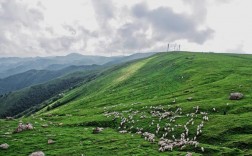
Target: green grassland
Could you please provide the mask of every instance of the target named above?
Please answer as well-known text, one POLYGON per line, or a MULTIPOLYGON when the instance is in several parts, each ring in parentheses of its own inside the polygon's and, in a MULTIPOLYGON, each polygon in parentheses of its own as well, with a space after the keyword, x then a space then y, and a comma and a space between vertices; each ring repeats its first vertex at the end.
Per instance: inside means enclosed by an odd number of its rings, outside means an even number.
MULTIPOLYGON (((223 54, 207 53, 177 52, 172 52, 168 53, 159 53, 148 58, 130 62, 112 67, 104 71, 97 78, 74 89, 65 92, 63 97, 47 106, 55 109, 49 109, 45 108, 28 117, 19 118, 12 121, 0 120, 0 143, 7 143, 11 146, 6 150, 0 150, 0 155, 10 155, 17 156, 28 155, 35 151, 41 150, 47 155, 83 155, 87 156, 100 155, 174 155, 186 155, 187 152, 191 152, 195 155, 248 155, 252 155, 252 55, 223 54), (159 152, 158 140, 164 132, 163 129, 157 135, 154 143, 148 142, 140 135, 136 134, 137 128, 143 128, 144 131, 154 133, 156 129, 156 124, 160 124, 161 130, 170 120, 160 120, 156 117, 151 115, 150 110, 162 108, 164 110, 175 112, 178 107, 182 109, 181 113, 175 122, 169 123, 176 129, 166 137, 170 139, 172 135, 179 136, 183 130, 176 126, 179 124, 184 125, 190 118, 187 114, 193 113, 198 105, 201 112, 207 112, 209 117, 209 121, 205 121, 202 133, 196 138, 200 145, 197 147, 188 146, 184 149, 176 148, 171 151, 159 152), (11 134, 21 120, 24 123, 29 122, 33 124, 35 129, 19 133, 11 134), (244 94, 244 98, 240 100, 229 100, 229 94, 232 92, 240 92, 244 94), (124 128, 120 126, 121 119, 128 118, 137 111, 134 116, 134 122, 128 122, 124 128), (105 128, 100 134, 92 134, 92 129, 97 126, 105 128), (119 117, 112 116, 106 116, 107 113, 119 112, 119 117), (47 144, 47 139, 52 139, 56 142, 53 144, 47 144), (118 132, 124 129, 129 133, 123 134, 118 132), (44 124, 48 124, 48 127, 40 127, 44 124), (58 103, 60 105, 56 107, 52 107, 58 103), (186 99, 192 96, 192 100, 186 99), (204 152, 200 149, 204 146, 204 152), (154 121, 154 125, 149 124, 154 121)), ((189 136, 194 137, 197 125, 202 121, 202 115, 194 116, 195 124, 189 126, 190 132, 189 136)))

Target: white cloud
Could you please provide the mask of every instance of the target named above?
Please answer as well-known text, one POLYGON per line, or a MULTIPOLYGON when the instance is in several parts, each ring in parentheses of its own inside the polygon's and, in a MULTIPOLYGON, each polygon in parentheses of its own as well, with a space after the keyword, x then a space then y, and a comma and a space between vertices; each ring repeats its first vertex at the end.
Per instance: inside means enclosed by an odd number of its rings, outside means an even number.
POLYGON ((164 0, 156 1, 140 1, 128 0, 127 3, 122 0, 109 0, 105 1, 93 0, 72 0, 74 1, 60 0, 0 0, 0 56, 28 56, 63 55, 73 52, 79 52, 85 54, 91 54, 106 55, 110 54, 119 55, 123 53, 132 53, 138 51, 157 51, 166 49, 167 42, 173 42, 182 43, 182 50, 209 51, 230 51, 234 50, 246 52, 252 52, 252 45, 251 41, 252 35, 251 29, 252 25, 252 12, 250 8, 252 1, 248 0, 239 1, 235 0, 228 1, 226 0, 188 0, 168 1, 164 0), (242 42, 242 49, 237 49, 242 42))

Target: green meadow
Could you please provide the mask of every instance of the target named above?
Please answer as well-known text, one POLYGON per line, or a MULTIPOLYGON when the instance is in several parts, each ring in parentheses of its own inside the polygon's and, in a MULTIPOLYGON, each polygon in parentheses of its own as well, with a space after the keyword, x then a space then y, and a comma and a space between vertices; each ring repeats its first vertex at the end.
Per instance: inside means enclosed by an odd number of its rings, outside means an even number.
MULTIPOLYGON (((252 155, 252 55, 182 52, 171 52, 167 53, 159 53, 147 58, 116 65, 99 71, 99 76, 92 80, 79 85, 73 89, 64 91, 62 97, 50 103, 30 116, 26 116, 12 120, 0 119, 0 144, 7 143, 11 146, 5 150, 0 150, 0 156, 26 156, 36 151, 42 151, 48 156, 58 155, 63 156, 109 156, 113 155, 123 156, 127 155, 138 156, 169 155, 179 155, 184 156, 190 151, 193 155, 235 156, 252 155), (198 146, 187 146, 183 149, 175 148, 171 151, 160 152, 158 142, 165 132, 164 127, 169 123, 174 130, 165 137, 171 139, 173 135, 178 139, 184 130, 177 125, 183 125, 191 119, 190 114, 195 112, 195 107, 199 107, 199 112, 207 112, 210 121, 204 121, 204 126, 201 134, 197 136, 198 146), (160 119, 152 114, 151 111, 160 109, 160 112, 169 111, 175 112, 179 107, 183 110, 177 115, 176 120, 172 122, 168 119, 160 119), (32 124, 35 129, 16 133, 12 133, 17 127, 19 122, 32 124), (155 142, 149 142, 136 131, 142 128, 146 132, 155 133, 155 142), (231 92, 239 92, 245 95, 241 100, 228 100, 231 92), (123 118, 129 119, 133 113, 134 122, 127 122, 124 127, 120 126, 123 118), (97 134, 92 134, 94 127, 103 127, 103 131, 97 134), (118 117, 114 115, 107 116, 105 115, 114 112, 120 113, 118 117), (47 144, 48 139, 54 140, 54 144, 47 144), (156 133, 157 124, 161 127, 159 133, 156 133), (119 133, 125 129, 127 133, 119 133)), ((194 116, 195 123, 189 126, 189 138, 195 137, 197 125, 202 121, 203 115, 199 114, 194 116)))

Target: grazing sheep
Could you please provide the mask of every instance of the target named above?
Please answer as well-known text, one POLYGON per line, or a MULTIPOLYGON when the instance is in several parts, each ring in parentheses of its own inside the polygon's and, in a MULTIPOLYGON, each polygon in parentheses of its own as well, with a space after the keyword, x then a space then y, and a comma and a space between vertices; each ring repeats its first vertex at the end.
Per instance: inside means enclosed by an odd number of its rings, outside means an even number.
POLYGON ((118 132, 121 133, 123 134, 128 132, 126 130, 122 130, 118 132))
POLYGON ((197 114, 199 110, 199 106, 196 106, 196 109, 195 114, 197 114))
POLYGON ((28 123, 26 125, 26 129, 28 130, 32 130, 33 128, 32 124, 28 123))
POLYGON ((141 135, 146 138, 144 139, 147 140, 151 142, 154 142, 155 141, 154 137, 155 139, 155 134, 149 133, 150 132, 145 132, 141 135))
POLYGON ((164 139, 160 139, 160 141, 158 143, 159 147, 160 145, 159 151, 163 152, 164 151, 171 150, 172 152, 173 147, 178 147, 182 148, 182 149, 186 147, 186 145, 195 145, 199 143, 195 141, 190 141, 187 139, 188 140, 183 139, 172 141, 174 140, 164 139))
POLYGON ((201 151, 204 152, 204 147, 201 147, 201 151))
POLYGON ((173 146, 171 145, 168 145, 164 146, 165 151, 166 150, 168 150, 172 151, 173 150, 173 146))
POLYGON ((93 134, 97 134, 103 131, 103 128, 101 128, 97 127, 93 129, 93 134))
POLYGON ((203 116, 203 120, 205 121, 209 121, 209 120, 208 116, 203 116))
POLYGON ((1 143, 0 148, 5 150, 9 148, 9 145, 6 143, 3 144, 2 145, 1 143))
POLYGON ((196 135, 199 135, 200 134, 198 130, 197 131, 196 135))
POLYGON ((180 149, 182 150, 186 148, 186 145, 183 145, 183 147, 182 145, 180 149))
POLYGON ((145 115, 141 115, 140 118, 143 119, 147 117, 145 115))
POLYGON ((165 151, 164 148, 160 147, 159 150, 160 152, 164 152, 165 151))
POLYGON ((188 97, 187 99, 188 101, 192 101, 193 98, 192 97, 188 97))
POLYGON ((172 137, 175 141, 175 136, 173 135, 172 136, 172 137))
POLYGON ((136 134, 142 134, 142 132, 141 131, 137 131, 136 134))
POLYGON ((18 133, 26 130, 32 130, 33 128, 32 124, 28 123, 26 125, 21 123, 19 123, 19 124, 15 131, 14 132, 14 133, 18 133))
POLYGON ((176 103, 176 99, 175 98, 172 102, 172 103, 176 103))
POLYGON ((40 126, 44 128, 48 127, 48 124, 44 124, 42 125, 40 126))
POLYGON ((56 142, 51 139, 49 139, 48 142, 48 144, 52 144, 56 142))

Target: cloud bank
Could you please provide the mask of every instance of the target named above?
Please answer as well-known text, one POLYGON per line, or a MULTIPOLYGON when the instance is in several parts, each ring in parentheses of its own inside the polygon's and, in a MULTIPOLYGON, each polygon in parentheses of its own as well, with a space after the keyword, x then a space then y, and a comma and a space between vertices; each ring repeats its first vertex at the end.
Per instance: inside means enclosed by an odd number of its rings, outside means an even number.
MULTIPOLYGON (((88 54, 115 54, 130 53, 138 51, 151 51, 158 50, 169 42, 174 42, 178 40, 185 40, 200 45, 212 38, 214 34, 214 30, 208 27, 204 26, 207 12, 206 4, 200 0, 191 0, 187 1, 183 0, 184 4, 189 6, 193 10, 193 14, 181 13, 175 12, 170 6, 161 6, 154 8, 150 8, 149 4, 145 2, 138 3, 127 6, 122 5, 118 6, 113 0, 103 1, 95 0, 89 1, 89 6, 93 11, 93 18, 97 22, 93 29, 89 28, 84 24, 90 22, 86 20, 82 22, 69 22, 57 23, 57 27, 53 24, 46 22, 49 17, 47 17, 47 5, 43 5, 43 1, 37 1, 31 5, 29 1, 7 0, 0 0, 0 56, 29 56, 60 55, 72 52, 78 52, 88 54)), ((73 1, 73 3, 80 3, 81 6, 81 1, 73 1)), ((83 9, 83 15, 88 14, 83 9)), ((60 4, 55 9, 56 12, 60 4)), ((82 19, 76 19, 78 21, 82 19)), ((62 11, 62 16, 64 15, 62 11)))

